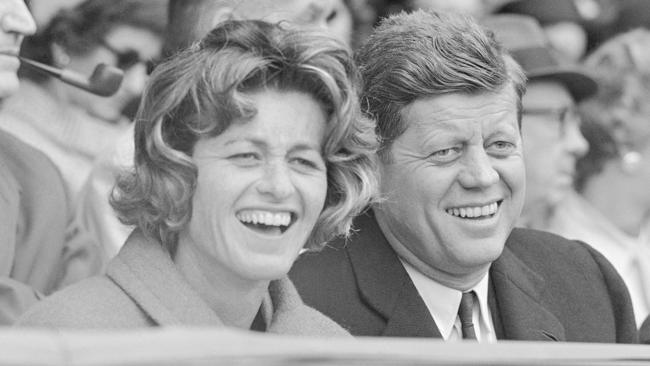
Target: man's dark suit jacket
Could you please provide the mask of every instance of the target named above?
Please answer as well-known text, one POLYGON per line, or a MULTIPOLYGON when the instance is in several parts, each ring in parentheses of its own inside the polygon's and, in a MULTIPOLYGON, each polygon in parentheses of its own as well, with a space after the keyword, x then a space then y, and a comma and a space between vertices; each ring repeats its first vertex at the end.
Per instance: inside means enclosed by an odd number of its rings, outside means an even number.
MULTIPOLYGON (((515 340, 637 343, 637 333, 631 302, 627 289, 617 272, 603 256, 585 244, 540 231, 515 229, 507 240, 503 254, 491 265, 488 300, 498 339, 515 340)), ((356 336, 441 337, 435 322, 395 253, 380 230, 371 211, 355 220, 356 231, 348 241, 341 240, 330 245, 320 252, 305 254, 296 262, 290 274, 305 303, 319 310, 340 324, 356 336)))

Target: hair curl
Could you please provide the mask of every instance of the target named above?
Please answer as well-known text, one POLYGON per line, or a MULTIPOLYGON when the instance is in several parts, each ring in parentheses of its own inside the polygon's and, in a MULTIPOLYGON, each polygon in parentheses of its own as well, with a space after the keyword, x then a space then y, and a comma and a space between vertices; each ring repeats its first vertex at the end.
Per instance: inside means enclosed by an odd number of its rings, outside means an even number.
POLYGON ((474 94, 484 92, 497 92, 507 85, 512 85, 516 91, 519 114, 521 110, 521 100, 525 87, 525 76, 521 68, 496 41, 492 33, 484 30, 471 17, 458 14, 419 10, 411 13, 402 12, 382 20, 368 40, 360 49, 356 57, 364 82, 361 95, 361 105, 366 114, 377 120, 377 133, 381 140, 380 156, 384 159, 389 157, 388 151, 393 141, 407 129, 401 115, 403 108, 419 98, 454 93, 474 94))
POLYGON ((158 240, 172 253, 179 235, 191 219, 191 202, 197 179, 197 169, 191 158, 195 144, 199 139, 219 135, 236 120, 252 117, 257 112, 246 95, 262 89, 293 90, 307 93, 320 102, 329 116, 324 145, 322 151, 327 167, 328 188, 324 207, 305 247, 316 249, 338 235, 348 235, 353 218, 373 200, 377 187, 374 156, 377 146, 373 122, 362 115, 358 103, 358 74, 348 49, 337 41, 318 33, 285 29, 281 26, 259 21, 225 21, 199 42, 159 65, 152 75, 135 121, 135 169, 120 178, 112 194, 111 203, 125 224, 136 225, 148 236, 158 240))

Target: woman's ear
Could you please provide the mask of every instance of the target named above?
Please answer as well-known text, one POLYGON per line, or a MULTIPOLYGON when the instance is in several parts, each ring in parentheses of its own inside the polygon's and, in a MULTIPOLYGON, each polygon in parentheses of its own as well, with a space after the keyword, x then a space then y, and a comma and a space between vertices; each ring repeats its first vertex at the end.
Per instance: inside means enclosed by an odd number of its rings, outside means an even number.
POLYGON ((51 46, 51 51, 53 62, 56 66, 60 67, 64 67, 68 66, 71 60, 69 54, 61 46, 54 42, 51 46))

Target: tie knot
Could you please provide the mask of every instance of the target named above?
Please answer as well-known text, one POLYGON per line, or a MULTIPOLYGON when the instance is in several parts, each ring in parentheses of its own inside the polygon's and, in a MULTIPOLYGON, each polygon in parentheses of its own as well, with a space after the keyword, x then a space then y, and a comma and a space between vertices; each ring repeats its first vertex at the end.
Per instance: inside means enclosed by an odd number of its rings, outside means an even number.
POLYGON ((470 291, 462 294, 461 301, 459 306, 458 315, 460 319, 462 332, 464 339, 476 339, 476 337, 472 320, 473 307, 474 297, 474 291, 470 291))

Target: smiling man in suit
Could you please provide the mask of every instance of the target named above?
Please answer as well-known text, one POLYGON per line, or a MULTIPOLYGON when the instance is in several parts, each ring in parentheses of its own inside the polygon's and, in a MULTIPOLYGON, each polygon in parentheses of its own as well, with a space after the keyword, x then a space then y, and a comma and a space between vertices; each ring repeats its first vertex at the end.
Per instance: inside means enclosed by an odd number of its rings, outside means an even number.
POLYGON ((350 239, 337 241, 319 253, 302 255, 291 274, 304 300, 347 328, 352 334, 366 336, 438 337, 447 340, 475 339, 487 343, 500 339, 635 343, 637 337, 631 303, 625 286, 608 261, 587 245, 543 232, 513 228, 521 212, 525 194, 525 171, 521 133, 521 102, 526 78, 521 68, 502 48, 493 37, 470 18, 460 15, 419 11, 399 14, 383 20, 356 57, 364 79, 362 102, 368 116, 375 118, 382 145, 379 153, 382 200, 354 222, 357 231, 350 239))

